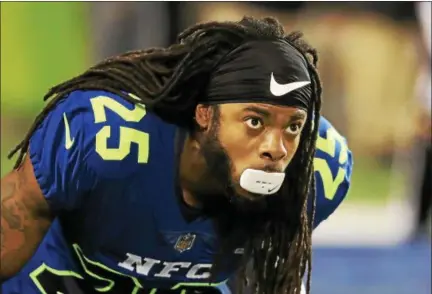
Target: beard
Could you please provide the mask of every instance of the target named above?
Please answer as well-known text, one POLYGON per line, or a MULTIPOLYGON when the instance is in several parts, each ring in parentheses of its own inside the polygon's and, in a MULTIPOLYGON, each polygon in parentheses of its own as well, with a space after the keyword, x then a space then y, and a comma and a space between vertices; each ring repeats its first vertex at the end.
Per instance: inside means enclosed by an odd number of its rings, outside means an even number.
MULTIPOLYGON (((200 152, 206 163, 206 167, 197 181, 192 186, 192 190, 195 197, 200 203, 204 212, 211 215, 218 214, 225 214, 229 211, 238 214, 244 214, 243 216, 264 212, 267 207, 265 197, 259 197, 258 200, 251 200, 235 192, 236 183, 234 181, 232 175, 233 165, 231 159, 222 145, 218 137, 218 125, 216 122, 209 131, 209 133, 203 137, 200 143, 201 147, 200 152)), ((257 199, 257 197, 252 198, 257 199)))

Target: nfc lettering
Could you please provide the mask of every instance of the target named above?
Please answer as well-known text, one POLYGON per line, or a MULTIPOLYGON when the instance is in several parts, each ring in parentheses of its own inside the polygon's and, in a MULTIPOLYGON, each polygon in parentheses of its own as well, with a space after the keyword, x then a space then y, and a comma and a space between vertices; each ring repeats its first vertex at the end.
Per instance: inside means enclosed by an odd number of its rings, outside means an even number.
POLYGON ((210 277, 210 270, 213 264, 193 264, 190 262, 170 262, 158 260, 146 257, 143 257, 129 253, 126 254, 127 258, 122 262, 118 263, 118 266, 123 268, 129 271, 145 276, 151 276, 165 278, 171 278, 174 272, 181 272, 182 269, 187 271, 184 276, 189 279, 205 279, 210 277), (159 264, 163 264, 163 268, 161 270, 159 264))
POLYGON ((143 258, 143 259, 139 256, 132 254, 128 253, 126 254, 128 258, 124 261, 118 264, 118 266, 128 270, 130 271, 134 271, 141 275, 148 276, 151 269, 152 269, 155 264, 159 264, 161 261, 149 258, 143 258))

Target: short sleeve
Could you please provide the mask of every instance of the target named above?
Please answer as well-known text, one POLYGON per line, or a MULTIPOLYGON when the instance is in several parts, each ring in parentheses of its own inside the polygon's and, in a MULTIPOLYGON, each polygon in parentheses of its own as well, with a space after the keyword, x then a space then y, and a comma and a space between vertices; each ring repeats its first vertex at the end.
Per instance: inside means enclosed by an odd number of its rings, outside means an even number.
POLYGON ((29 155, 34 168, 34 174, 43 193, 51 207, 54 211, 65 210, 71 210, 78 207, 84 195, 88 194, 96 183, 96 175, 87 167, 86 160, 92 151, 91 141, 86 138, 87 134, 86 130, 88 114, 90 110, 87 104, 78 102, 80 97, 72 97, 76 94, 72 94, 57 104, 46 116, 43 121, 32 135, 30 140, 29 155))

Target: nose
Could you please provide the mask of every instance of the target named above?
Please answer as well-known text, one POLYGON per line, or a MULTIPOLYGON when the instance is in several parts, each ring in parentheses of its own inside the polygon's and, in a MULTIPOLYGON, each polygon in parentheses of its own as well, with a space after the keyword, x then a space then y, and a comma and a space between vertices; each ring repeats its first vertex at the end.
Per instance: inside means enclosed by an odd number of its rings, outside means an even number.
POLYGON ((287 155, 287 150, 284 144, 283 138, 281 134, 275 132, 273 133, 268 133, 262 143, 260 147, 260 157, 274 162, 278 161, 286 157, 287 155))

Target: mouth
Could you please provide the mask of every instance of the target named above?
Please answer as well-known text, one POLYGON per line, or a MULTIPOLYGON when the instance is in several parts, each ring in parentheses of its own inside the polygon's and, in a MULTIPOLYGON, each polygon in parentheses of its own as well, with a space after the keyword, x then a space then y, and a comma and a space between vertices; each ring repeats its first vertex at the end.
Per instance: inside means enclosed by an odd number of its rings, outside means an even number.
POLYGON ((270 173, 283 173, 284 171, 284 169, 281 169, 281 168, 274 165, 265 165, 267 166, 255 167, 251 167, 251 169, 259 170, 270 173))
MULTIPOLYGON (((256 193, 249 191, 241 186, 238 182, 238 185, 237 183, 232 186, 238 195, 249 200, 254 201, 261 200, 261 199, 272 195, 267 195, 264 193, 256 193)), ((279 187, 277 186, 273 186, 266 189, 269 191, 266 191, 270 194, 279 187)))
POLYGON ((246 190, 248 192, 248 196, 252 194, 254 198, 258 197, 262 197, 267 195, 271 195, 277 193, 283 182, 285 177, 285 173, 279 168, 274 165, 269 165, 262 167, 256 169, 245 169, 241 174, 239 183, 242 189, 246 190))

